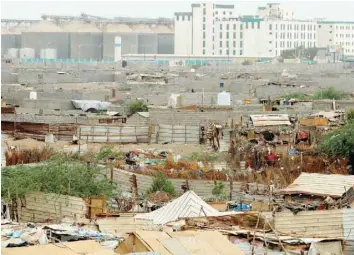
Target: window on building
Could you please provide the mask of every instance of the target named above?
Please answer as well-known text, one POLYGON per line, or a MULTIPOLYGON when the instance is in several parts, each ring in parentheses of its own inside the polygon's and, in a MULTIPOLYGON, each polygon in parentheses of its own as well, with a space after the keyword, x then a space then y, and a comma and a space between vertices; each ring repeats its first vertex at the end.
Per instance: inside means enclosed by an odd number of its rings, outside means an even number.
POLYGON ((233 32, 233 39, 236 39, 236 32, 233 32))
POLYGON ((205 49, 203 49, 203 55, 205 55, 205 49))
POLYGON ((183 14, 182 16, 182 21, 186 20, 185 19, 185 16, 183 14))
POLYGON ((276 24, 275 27, 276 30, 278 30, 278 24, 276 24))
POLYGON ((243 39, 243 32, 240 32, 240 39, 243 39))
POLYGON ((318 28, 321 28, 321 25, 318 25, 318 28))
POLYGON ((191 17, 192 16, 188 15, 188 21, 190 21, 191 17))
POLYGON ((204 40, 203 42, 203 48, 207 47, 206 46, 206 42, 204 40))
POLYGON ((290 24, 290 30, 292 30, 292 24, 290 24))
POLYGON ((243 54, 243 50, 240 50, 240 56, 244 55, 243 54))
POLYGON ((269 30, 272 30, 272 24, 269 24, 269 30))
POLYGON ((254 28, 254 22, 251 22, 251 26, 253 30, 254 28))
POLYGON ((206 32, 203 32, 203 39, 207 38, 206 37, 206 32))
POLYGON ((243 41, 240 41, 240 48, 243 48, 243 41))
POLYGON ((222 39, 222 32, 220 32, 220 39, 222 39))
POLYGON ((229 30, 229 24, 227 24, 226 27, 227 30, 229 30))
POLYGON ((246 29, 248 29, 248 22, 246 22, 246 29))
POLYGON ((206 25, 204 23, 203 25, 203 30, 207 29, 206 28, 206 25))
POLYGON ((273 41, 269 41, 269 44, 273 43, 271 42, 273 41))
POLYGON ((230 15, 232 15, 232 12, 229 12, 230 15))
POLYGON ((229 48, 229 41, 226 41, 226 47, 229 48))
POLYGON ((223 15, 226 15, 226 12, 224 10, 223 15))
POLYGON ((233 47, 236 48, 236 41, 233 41, 233 47))
POLYGON ((236 24, 233 24, 233 29, 236 30, 236 24))
POLYGON ((240 24, 240 30, 243 30, 243 24, 240 24))
POLYGON ((223 46, 222 45, 222 41, 219 42, 219 47, 222 48, 223 46))
POLYGON ((257 29, 260 29, 260 22, 258 20, 257 25, 257 29))
POLYGON ((277 40, 275 43, 275 48, 277 48, 277 40))
POLYGON ((220 25, 220 30, 222 30, 222 26, 223 27, 221 23, 220 25))
POLYGON ((222 50, 220 48, 219 53, 219 55, 222 55, 222 50))
POLYGON ((229 55, 229 49, 226 50, 226 55, 229 55))
POLYGON ((218 15, 218 11, 216 11, 215 14, 218 15))
POLYGON ((233 50, 233 55, 236 55, 236 50, 233 50))
POLYGON ((206 17, 203 17, 203 22, 206 22, 206 17))
POLYGON ((206 15, 206 8, 203 8, 203 15, 206 15))
POLYGON ((227 32, 226 35, 226 39, 229 39, 229 32, 227 32))

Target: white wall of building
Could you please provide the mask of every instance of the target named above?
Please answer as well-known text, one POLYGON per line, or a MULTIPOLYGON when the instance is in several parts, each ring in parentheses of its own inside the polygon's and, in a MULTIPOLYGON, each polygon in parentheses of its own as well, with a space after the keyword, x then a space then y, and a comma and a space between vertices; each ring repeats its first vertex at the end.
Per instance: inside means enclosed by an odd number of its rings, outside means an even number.
POLYGON ((292 49, 302 46, 306 48, 311 48, 316 47, 317 37, 317 30, 316 23, 312 21, 283 20, 269 20, 265 22, 265 26, 268 30, 271 35, 270 41, 272 42, 272 47, 271 51, 273 56, 280 56, 283 50, 292 49))
POLYGON ((240 53, 243 54, 243 48, 240 46, 243 46, 243 38, 241 38, 241 34, 242 21, 236 20, 220 21, 215 21, 215 48, 214 55, 231 56, 240 56, 240 53))
POLYGON ((174 53, 178 55, 192 55, 192 13, 175 13, 175 32, 174 41, 175 39, 174 46, 175 51, 174 53))
POLYGON ((243 43, 243 55, 251 57, 273 57, 272 37, 268 31, 268 23, 260 19, 251 19, 249 20, 243 21, 243 38, 244 36, 243 43))
POLYGON ((203 33, 206 33, 206 31, 203 31, 203 11, 202 4, 192 4, 192 26, 193 24, 192 31, 192 54, 195 55, 202 55, 203 51, 203 33))

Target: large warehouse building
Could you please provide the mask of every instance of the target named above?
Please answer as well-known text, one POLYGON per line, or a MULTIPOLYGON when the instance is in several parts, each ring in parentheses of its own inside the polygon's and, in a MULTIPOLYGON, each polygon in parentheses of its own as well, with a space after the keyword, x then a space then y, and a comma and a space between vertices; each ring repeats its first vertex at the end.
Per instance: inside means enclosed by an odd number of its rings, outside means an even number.
POLYGON ((83 13, 81 17, 42 16, 44 19, 36 22, 30 21, 2 20, 2 28, 1 32, 2 44, 1 53, 2 57, 8 57, 26 59, 92 60, 114 61, 114 42, 116 35, 121 37, 122 54, 174 54, 174 25, 172 19, 116 19, 110 20, 102 18, 91 18, 83 13))

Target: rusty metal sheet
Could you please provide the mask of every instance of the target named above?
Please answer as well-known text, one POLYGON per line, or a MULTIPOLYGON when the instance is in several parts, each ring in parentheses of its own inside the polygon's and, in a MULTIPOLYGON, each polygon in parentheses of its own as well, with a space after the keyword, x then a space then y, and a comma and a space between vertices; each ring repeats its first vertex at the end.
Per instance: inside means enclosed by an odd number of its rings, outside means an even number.
POLYGON ((328 126, 329 121, 328 120, 327 118, 308 118, 304 119, 299 119, 300 125, 312 127, 323 126, 328 126))

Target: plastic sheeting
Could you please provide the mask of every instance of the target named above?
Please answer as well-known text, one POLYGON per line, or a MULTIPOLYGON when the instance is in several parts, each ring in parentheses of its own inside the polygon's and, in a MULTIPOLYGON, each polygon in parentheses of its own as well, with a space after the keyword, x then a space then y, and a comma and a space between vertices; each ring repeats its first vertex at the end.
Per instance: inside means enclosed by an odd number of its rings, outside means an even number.
POLYGON ((181 95, 179 94, 171 94, 171 95, 168 102, 168 106, 174 108, 180 107, 181 105, 181 95))
POLYGON ((342 255, 342 246, 340 241, 336 241, 338 242, 322 242, 312 243, 308 252, 308 255, 326 254, 337 255, 342 255))
POLYGON ((100 101, 92 100, 72 100, 73 105, 74 103, 75 108, 80 109, 86 112, 86 111, 90 109, 99 110, 107 110, 108 106, 112 104, 109 102, 100 101))
POLYGON ((220 106, 230 106, 231 104, 231 97, 230 93, 224 91, 219 93, 218 92, 217 101, 219 103, 216 103, 220 106))

